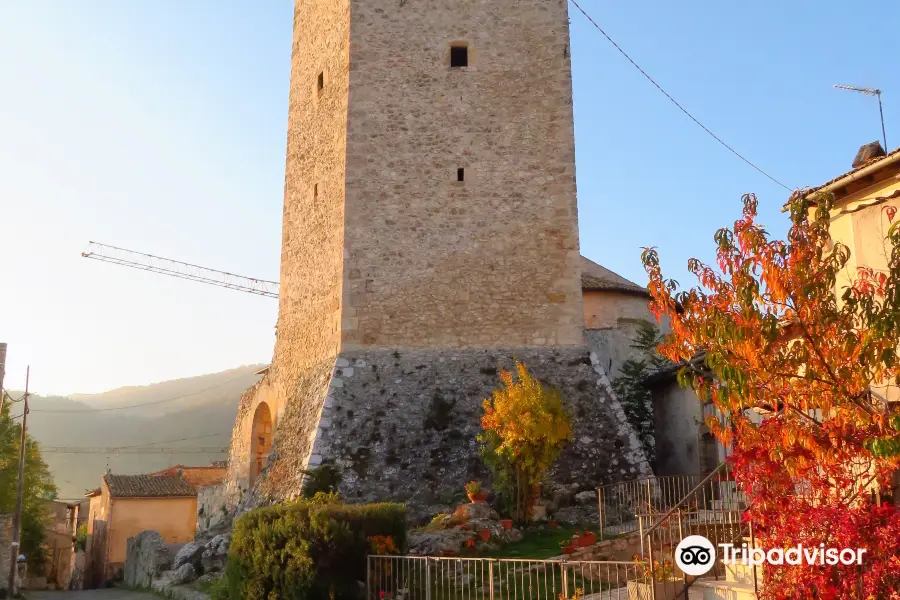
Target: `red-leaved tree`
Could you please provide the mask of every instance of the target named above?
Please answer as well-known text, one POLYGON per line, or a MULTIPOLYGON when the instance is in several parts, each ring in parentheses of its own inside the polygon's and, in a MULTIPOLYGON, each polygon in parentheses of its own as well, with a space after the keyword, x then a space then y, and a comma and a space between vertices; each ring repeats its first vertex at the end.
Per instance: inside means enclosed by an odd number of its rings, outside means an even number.
POLYGON ((862 269, 848 274, 849 249, 829 236, 831 197, 794 194, 790 203, 791 226, 785 241, 772 239, 757 221, 757 197, 745 195, 743 215, 731 228, 717 231, 717 268, 692 259, 687 266, 700 284, 686 291, 662 274, 655 249, 645 249, 642 258, 650 279, 651 307, 658 318, 668 317, 672 331, 658 350, 666 357, 687 364, 679 375, 682 382, 715 404, 725 419, 710 419, 709 428, 722 442, 731 445, 734 476, 749 498, 747 513, 763 548, 815 547, 866 548, 862 565, 802 565, 765 568, 766 583, 761 593, 765 598, 900 599, 900 513, 889 500, 891 477, 900 456, 900 407, 889 401, 900 385, 900 229, 894 224, 895 208, 883 208, 886 270, 862 269))

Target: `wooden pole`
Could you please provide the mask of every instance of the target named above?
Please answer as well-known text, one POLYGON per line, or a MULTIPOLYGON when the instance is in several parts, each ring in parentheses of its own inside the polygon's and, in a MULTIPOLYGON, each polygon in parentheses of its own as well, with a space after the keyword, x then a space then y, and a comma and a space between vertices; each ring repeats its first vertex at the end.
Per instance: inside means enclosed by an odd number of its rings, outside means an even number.
POLYGON ((7 590, 7 598, 15 597, 16 592, 15 585, 20 543, 21 515, 23 502, 24 480, 24 470, 26 451, 27 434, 26 430, 27 424, 30 369, 30 365, 26 372, 26 385, 25 389, 23 419, 21 431, 17 494, 15 508, 13 517, 10 568, 7 590))
POLYGON ((5 369, 7 350, 7 343, 3 342, 0 342, 0 413, 1 415, 5 402, 6 395, 4 386, 5 369))

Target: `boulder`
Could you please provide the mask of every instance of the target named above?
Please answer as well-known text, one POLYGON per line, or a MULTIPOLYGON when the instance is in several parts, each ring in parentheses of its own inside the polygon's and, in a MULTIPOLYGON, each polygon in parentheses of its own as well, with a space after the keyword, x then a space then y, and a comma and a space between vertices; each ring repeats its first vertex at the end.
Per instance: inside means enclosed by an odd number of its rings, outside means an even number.
POLYGON ((575 499, 576 503, 582 505, 595 503, 597 500, 597 492, 593 490, 587 490, 575 494, 575 499))
POLYGON ((454 528, 455 529, 437 530, 432 531, 420 530, 410 532, 408 538, 409 554, 413 555, 432 556, 449 553, 459 554, 467 541, 476 539, 477 534, 473 531, 454 528))
POLYGON ((461 504, 451 515, 446 515, 432 521, 428 526, 411 531, 408 537, 409 553, 417 555, 459 555, 474 550, 495 549, 501 545, 521 540, 522 532, 514 528, 505 530, 498 513, 485 503, 461 504), (482 539, 481 530, 487 530, 491 533, 487 540, 482 539))
POLYGON ((191 564, 197 570, 201 563, 201 557, 205 550, 205 546, 201 543, 196 541, 192 541, 184 545, 175 556, 172 563, 172 569, 176 570, 185 564, 191 564))
POLYGON ((230 534, 219 534, 206 543, 203 549, 200 560, 202 569, 204 573, 220 572, 224 570, 230 544, 230 534))
POLYGON ((469 521, 476 520, 499 520, 499 516, 497 512, 490 507, 487 503, 469 503, 467 504, 461 504, 454 513, 453 517, 469 521))
POLYGON ((586 504, 582 505, 563 508, 556 511, 553 515, 553 519, 557 521, 561 524, 574 526, 583 525, 596 525, 599 521, 599 513, 596 504, 586 504))
POLYGON ((126 558, 124 570, 124 581, 126 585, 133 587, 150 587, 152 581, 172 565, 172 557, 161 535, 156 531, 148 531, 141 532, 127 541, 126 558))
POLYGON ((214 583, 221 579, 225 575, 222 573, 206 573, 198 578, 197 581, 201 583, 205 583, 210 584, 214 583))
POLYGON ((172 574, 169 579, 171 585, 182 585, 190 582, 196 579, 196 571, 191 563, 184 563, 177 569, 171 571, 172 574))

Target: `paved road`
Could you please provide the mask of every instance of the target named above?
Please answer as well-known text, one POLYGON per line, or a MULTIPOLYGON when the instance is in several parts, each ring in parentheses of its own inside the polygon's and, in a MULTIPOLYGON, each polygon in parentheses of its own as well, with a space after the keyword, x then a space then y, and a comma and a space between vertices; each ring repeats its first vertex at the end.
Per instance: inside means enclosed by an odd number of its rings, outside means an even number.
POLYGON ((146 592, 136 592, 128 590, 112 588, 103 589, 65 592, 53 591, 28 591, 24 593, 28 600, 158 600, 158 597, 146 592))

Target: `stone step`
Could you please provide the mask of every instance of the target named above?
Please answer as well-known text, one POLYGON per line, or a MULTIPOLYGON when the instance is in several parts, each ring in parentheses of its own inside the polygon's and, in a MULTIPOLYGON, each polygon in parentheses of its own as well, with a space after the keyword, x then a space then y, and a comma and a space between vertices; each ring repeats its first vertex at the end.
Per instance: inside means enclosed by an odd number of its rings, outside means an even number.
POLYGON ((752 583, 748 584, 729 581, 701 579, 702 580, 695 581, 689 590, 689 600, 757 600, 757 596, 755 592, 752 583))

